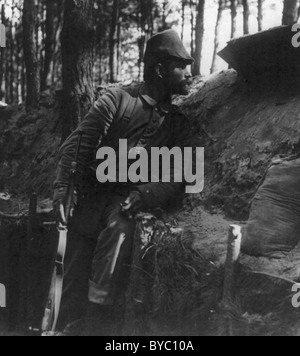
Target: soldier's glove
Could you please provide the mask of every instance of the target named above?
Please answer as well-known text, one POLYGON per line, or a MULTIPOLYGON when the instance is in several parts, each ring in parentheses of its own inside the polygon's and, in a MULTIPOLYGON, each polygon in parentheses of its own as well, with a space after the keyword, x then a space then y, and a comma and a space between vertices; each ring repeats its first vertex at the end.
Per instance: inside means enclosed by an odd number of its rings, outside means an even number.
POLYGON ((124 203, 121 203, 121 209, 122 213, 126 215, 128 218, 133 219, 140 211, 143 206, 142 197, 140 192, 138 191, 131 191, 128 198, 126 199, 124 203))
MULTIPOLYGON (((67 187, 59 187, 61 188, 56 188, 54 191, 53 204, 54 212, 57 223, 66 226, 67 224, 65 213, 65 204, 67 199, 68 189, 67 187)), ((74 191, 73 196, 73 207, 71 207, 70 214, 71 218, 73 215, 74 209, 77 204, 77 193, 78 192, 74 191)))

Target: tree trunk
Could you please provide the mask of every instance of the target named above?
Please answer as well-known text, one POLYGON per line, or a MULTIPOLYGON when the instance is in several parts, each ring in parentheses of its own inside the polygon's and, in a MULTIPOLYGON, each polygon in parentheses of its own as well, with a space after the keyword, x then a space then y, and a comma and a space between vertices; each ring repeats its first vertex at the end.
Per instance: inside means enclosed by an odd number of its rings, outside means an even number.
POLYGON ((34 0, 24 0, 23 17, 23 44, 24 56, 26 71, 26 87, 27 91, 26 100, 26 109, 31 110, 37 107, 39 102, 40 86, 39 65, 36 54, 35 32, 36 20, 36 9, 34 0))
POLYGON ((231 39, 235 38, 236 37, 237 25, 237 0, 231 0, 231 39))
MULTIPOLYGON (((5 19, 6 33, 7 36, 6 41, 6 46, 4 54, 5 54, 4 60, 5 72, 4 70, 5 82, 5 86, 4 90, 5 94, 6 102, 10 103, 10 71, 9 66, 10 60, 9 62, 10 52, 10 48, 12 44, 12 42, 10 39, 10 33, 8 30, 9 22, 7 18, 5 19)), ((5 6, 7 6, 7 4, 5 1, 5 6)))
POLYGON ((48 82, 48 77, 50 73, 51 64, 53 60, 54 50, 54 45, 55 33, 53 23, 54 25, 54 16, 55 4, 54 0, 46 0, 46 9, 45 32, 45 49, 44 64, 41 81, 41 89, 44 90, 46 89, 48 82))
MULTIPOLYGON (((15 75, 15 65, 14 67, 15 61, 14 53, 15 43, 15 39, 14 35, 15 33, 14 29, 13 20, 12 20, 11 21, 9 27, 9 36, 11 43, 9 47, 10 47, 10 57, 9 55, 10 62, 9 66, 10 76, 10 102, 13 103, 14 103, 14 87, 16 82, 15 75)), ((13 7, 11 10, 12 12, 12 18, 13 19, 14 11, 13 7)))
POLYGON ((98 12, 99 10, 98 18, 99 16, 100 20, 97 26, 97 42, 98 46, 96 46, 96 56, 99 60, 98 84, 102 85, 101 84, 104 80, 103 73, 105 73, 104 67, 105 67, 106 52, 107 46, 106 35, 105 37, 106 31, 106 21, 104 20, 104 16, 107 12, 107 6, 108 6, 106 1, 103 1, 99 6, 98 12))
POLYGON ((226 0, 219 0, 219 3, 218 12, 215 30, 214 52, 213 57, 212 65, 211 69, 211 73, 215 72, 217 68, 217 53, 219 52, 220 46, 219 40, 222 28, 221 27, 221 22, 226 5, 226 0))
MULTIPOLYGON (((5 100, 5 75, 4 77, 5 69, 5 48, 0 46, 0 101, 3 100, 5 100)), ((6 23, 5 10, 5 6, 6 5, 2 4, 1 9, 1 22, 4 26, 6 23)))
POLYGON ((117 41, 118 43, 117 36, 118 23, 120 4, 120 0, 114 0, 113 4, 112 15, 110 31, 109 45, 110 47, 110 56, 109 60, 110 68, 110 82, 113 83, 117 81, 117 41))
POLYGON ((195 31, 195 25, 194 6, 193 0, 190 0, 191 18, 191 56, 194 57, 195 47, 195 41, 194 37, 195 31))
POLYGON ((205 0, 198 0, 197 10, 196 29, 195 52, 194 57, 195 61, 193 69, 193 74, 194 76, 202 74, 201 73, 201 59, 203 43, 204 33, 204 16, 205 4, 205 0))
POLYGON ((119 81, 121 70, 121 54, 122 50, 121 33, 122 33, 121 28, 122 18, 120 17, 118 21, 117 28, 117 54, 116 58, 117 70, 117 81, 119 81))
POLYGON ((139 80, 142 80, 142 66, 145 47, 146 39, 146 32, 147 14, 147 10, 148 2, 144 0, 140 0, 139 4, 140 4, 137 8, 137 18, 140 35, 138 39, 139 55, 138 65, 139 69, 139 80))
POLYGON ((63 15, 63 11, 64 3, 62 2, 56 2, 55 15, 55 25, 54 42, 53 57, 51 75, 51 83, 57 82, 58 78, 59 68, 61 71, 61 58, 60 54, 61 50, 60 39, 62 29, 63 15))
POLYGON ((244 35, 250 34, 249 33, 249 20, 250 12, 248 0, 243 0, 243 17, 244 35))
POLYGON ((16 95, 16 91, 17 85, 16 87, 17 80, 16 73, 17 75, 16 64, 16 58, 17 54, 16 47, 16 24, 14 23, 15 17, 16 2, 13 0, 11 2, 11 19, 9 27, 10 49, 10 62, 9 66, 10 76, 10 102, 13 103, 15 102, 16 95))
POLYGON ((299 6, 298 4, 299 0, 284 0, 284 7, 283 12, 282 25, 291 25, 297 22, 298 18, 298 10, 299 6))
POLYGON ((22 65, 21 68, 21 90, 22 102, 25 102, 26 100, 26 70, 24 65, 22 65))
POLYGON ((167 28, 167 21, 166 23, 167 17, 167 9, 168 1, 166 0, 163 3, 163 8, 162 23, 162 30, 166 30, 167 28))
POLYGON ((258 0, 258 15, 257 19, 258 23, 258 31, 262 31, 263 29, 263 0, 258 0))
MULTIPOLYGON (((23 65, 22 56, 22 44, 18 35, 16 40, 17 52, 16 56, 17 76, 17 96, 18 104, 22 103, 22 69, 23 65)), ((19 30, 17 26, 17 31, 19 30)))
POLYGON ((139 75, 140 81, 142 78, 142 66, 144 54, 146 43, 150 38, 153 32, 153 20, 152 13, 154 5, 153 0, 140 0, 140 5, 138 8, 138 18, 140 33, 140 38, 138 39, 139 51, 139 75))
POLYGON ((64 140, 83 118, 87 113, 94 99, 92 73, 92 62, 94 37, 93 14, 93 10, 94 0, 65 0, 64 9, 64 22, 61 34, 62 68, 63 86, 63 111, 62 134, 62 140, 64 140))
POLYGON ((182 5, 181 16, 182 20, 181 29, 181 39, 183 42, 184 37, 185 21, 185 14, 186 0, 182 0, 182 5))

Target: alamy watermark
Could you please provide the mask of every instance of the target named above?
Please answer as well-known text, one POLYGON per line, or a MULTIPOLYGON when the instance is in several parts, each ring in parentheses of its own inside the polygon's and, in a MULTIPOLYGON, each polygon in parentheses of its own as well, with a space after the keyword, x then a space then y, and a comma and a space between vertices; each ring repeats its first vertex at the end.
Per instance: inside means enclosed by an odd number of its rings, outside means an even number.
POLYGON ((292 292, 295 293, 292 298, 292 306, 295 308, 299 308, 300 306, 300 283, 295 283, 297 284, 294 284, 292 288, 292 292))
POLYGON ((293 47, 298 48, 300 47, 300 23, 296 23, 298 24, 294 24, 292 28, 292 32, 296 32, 297 33, 293 36, 292 40, 292 43, 293 47))
POLYGON ((6 47, 6 30, 5 26, 1 23, 0 24, 0 48, 5 47, 6 47))
POLYGON ((1 284, 0 285, 0 308, 6 308, 6 289, 5 285, 1 284))
POLYGON ((120 183, 159 183, 185 183, 185 192, 189 194, 197 194, 202 192, 204 188, 204 147, 199 147, 195 148, 189 147, 182 148, 178 147, 174 147, 170 149, 166 147, 152 147, 150 153, 144 147, 135 147, 129 150, 127 140, 125 139, 119 139, 119 150, 118 154, 112 147, 102 147, 98 150, 96 158, 103 161, 98 167, 96 173, 97 179, 100 183, 104 183, 108 182, 113 183, 119 182, 120 183))

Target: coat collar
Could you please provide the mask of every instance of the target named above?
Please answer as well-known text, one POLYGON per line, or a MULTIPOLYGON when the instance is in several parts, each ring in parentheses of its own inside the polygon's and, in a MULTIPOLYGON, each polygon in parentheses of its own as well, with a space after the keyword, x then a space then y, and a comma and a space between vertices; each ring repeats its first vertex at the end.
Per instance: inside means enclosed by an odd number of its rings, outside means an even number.
POLYGON ((163 113, 168 114, 171 109, 172 105, 171 101, 162 103, 157 101, 148 95, 145 83, 143 83, 140 88, 139 93, 139 94, 144 101, 150 106, 154 107, 158 107, 162 112, 163 113))

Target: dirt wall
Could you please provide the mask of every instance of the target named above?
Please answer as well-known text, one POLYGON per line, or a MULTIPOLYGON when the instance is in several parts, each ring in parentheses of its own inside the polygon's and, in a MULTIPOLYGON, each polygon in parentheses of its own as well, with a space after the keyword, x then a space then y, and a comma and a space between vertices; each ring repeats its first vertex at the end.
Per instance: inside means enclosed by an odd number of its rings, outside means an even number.
POLYGON ((209 77, 202 81, 197 78, 194 83, 193 92, 187 99, 178 100, 186 115, 190 118, 195 136, 196 144, 205 147, 205 187, 203 192, 198 196, 191 199, 203 204, 212 212, 220 208, 231 218, 244 220, 248 219, 249 205, 272 159, 277 155, 282 156, 294 154, 299 154, 300 122, 299 118, 300 106, 300 94, 298 82, 289 81, 276 81, 266 78, 254 83, 243 79, 233 70, 229 70, 209 77))

